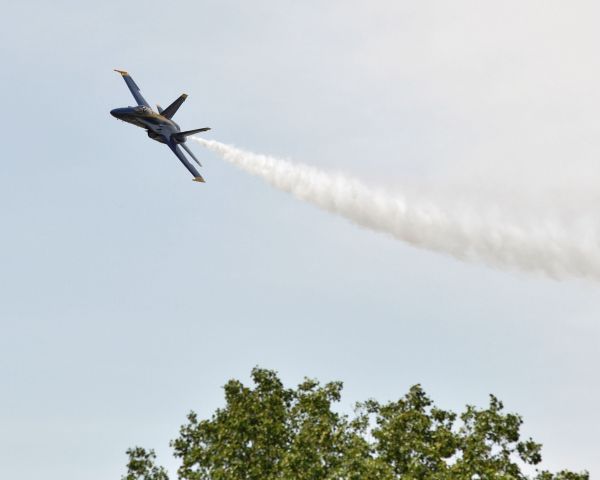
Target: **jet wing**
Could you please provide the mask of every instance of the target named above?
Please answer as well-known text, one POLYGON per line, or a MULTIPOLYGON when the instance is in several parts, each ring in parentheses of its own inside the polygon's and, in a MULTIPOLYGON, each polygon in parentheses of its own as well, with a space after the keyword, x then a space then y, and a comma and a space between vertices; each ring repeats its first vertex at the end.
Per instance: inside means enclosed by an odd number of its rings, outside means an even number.
POLYGON ((128 73, 128 72, 115 69, 115 71, 121 74, 124 80, 136 101, 138 105, 143 106, 147 106, 145 107, 151 108, 147 101, 143 97, 141 93, 139 88, 132 78, 128 73))
POLYGON ((203 178, 193 165, 187 159, 177 144, 169 142, 167 144, 169 147, 182 163, 194 177, 194 181, 200 182, 204 183, 205 182, 203 178))

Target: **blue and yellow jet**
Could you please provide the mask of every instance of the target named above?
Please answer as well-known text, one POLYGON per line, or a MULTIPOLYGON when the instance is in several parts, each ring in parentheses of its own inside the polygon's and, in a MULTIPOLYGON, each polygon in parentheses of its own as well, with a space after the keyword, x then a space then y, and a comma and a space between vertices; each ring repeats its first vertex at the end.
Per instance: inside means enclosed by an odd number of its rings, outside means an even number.
POLYGON ((190 149, 185 144, 187 136, 210 130, 208 127, 186 131, 181 131, 180 126, 171 119, 188 96, 183 94, 164 110, 157 105, 158 113, 153 111, 141 94, 140 89, 126 71, 114 70, 120 73, 137 103, 136 107, 115 108, 110 113, 116 118, 145 129, 149 137, 154 140, 167 145, 175 154, 193 176, 193 181, 204 182, 204 179, 183 153, 180 147, 184 149, 199 166, 202 166, 190 149))

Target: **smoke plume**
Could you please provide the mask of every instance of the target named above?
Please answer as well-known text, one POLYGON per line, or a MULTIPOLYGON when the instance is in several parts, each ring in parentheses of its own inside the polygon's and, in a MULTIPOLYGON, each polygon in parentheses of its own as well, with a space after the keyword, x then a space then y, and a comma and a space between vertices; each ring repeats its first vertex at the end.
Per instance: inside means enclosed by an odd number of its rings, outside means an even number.
POLYGON ((493 267, 539 273, 555 278, 580 277, 600 280, 600 258, 597 228, 585 228, 574 233, 571 225, 558 219, 542 221, 537 215, 523 223, 516 213, 511 221, 510 214, 501 216, 470 206, 433 201, 413 193, 394 194, 366 186, 359 181, 339 174, 328 173, 317 168, 265 155, 252 153, 215 141, 193 137, 193 139, 217 154, 225 160, 252 174, 262 178, 275 188, 289 193, 320 208, 339 215, 363 227, 386 233, 413 246, 450 255, 460 260, 482 262, 493 267))

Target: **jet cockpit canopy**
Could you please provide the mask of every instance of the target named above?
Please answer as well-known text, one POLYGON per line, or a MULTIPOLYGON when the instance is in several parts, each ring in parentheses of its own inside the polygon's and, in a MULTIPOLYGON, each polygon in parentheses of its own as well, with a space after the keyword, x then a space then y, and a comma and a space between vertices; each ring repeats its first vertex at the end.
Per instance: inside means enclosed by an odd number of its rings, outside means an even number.
POLYGON ((141 105, 142 106, 138 106, 134 107, 134 111, 135 111, 138 113, 143 113, 147 114, 148 113, 152 113, 152 111, 149 107, 141 105))

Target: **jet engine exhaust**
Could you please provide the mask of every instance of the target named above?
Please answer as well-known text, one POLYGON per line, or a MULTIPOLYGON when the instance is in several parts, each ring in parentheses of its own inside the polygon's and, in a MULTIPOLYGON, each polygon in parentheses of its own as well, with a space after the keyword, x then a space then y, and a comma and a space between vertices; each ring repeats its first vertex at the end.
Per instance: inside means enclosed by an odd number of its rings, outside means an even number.
POLYGON ((388 234, 415 247, 445 254, 461 260, 483 263, 492 267, 543 274, 554 279, 578 277, 600 281, 600 240, 596 231, 580 235, 573 232, 560 222, 533 221, 523 225, 508 220, 492 221, 485 211, 479 211, 477 206, 468 209, 450 208, 441 203, 407 193, 393 194, 367 186, 357 180, 339 174, 329 173, 307 165, 249 152, 215 141, 194 137, 190 137, 227 161, 252 174, 262 178, 275 188, 289 193, 320 208, 339 215, 363 227, 388 234))

